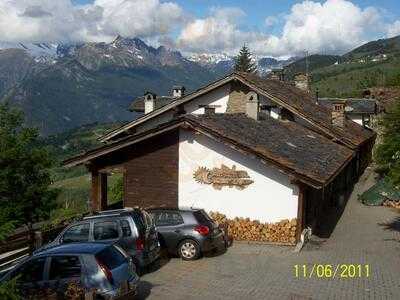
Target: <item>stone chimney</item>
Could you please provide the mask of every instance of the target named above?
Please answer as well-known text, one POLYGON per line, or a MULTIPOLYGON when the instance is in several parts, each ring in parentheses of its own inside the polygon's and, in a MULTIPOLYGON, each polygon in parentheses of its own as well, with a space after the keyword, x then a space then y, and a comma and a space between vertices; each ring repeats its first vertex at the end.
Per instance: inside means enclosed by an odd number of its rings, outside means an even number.
POLYGON ((246 98, 246 113, 247 117, 251 118, 255 120, 259 120, 259 107, 260 105, 258 95, 257 93, 250 91, 252 92, 247 93, 246 98))
POLYGON ((156 103, 155 103, 157 96, 156 94, 148 91, 147 90, 144 94, 144 113, 147 114, 153 111, 156 107, 156 103))
POLYGON ((345 102, 335 102, 337 103, 333 103, 332 112, 332 124, 335 126, 342 128, 344 128, 345 124, 345 102))
POLYGON ((173 86, 172 92, 173 98, 179 98, 184 96, 185 88, 184 86, 173 86))
POLYGON ((310 76, 306 74, 301 73, 294 75, 294 83, 296 87, 305 91, 310 91, 310 76))

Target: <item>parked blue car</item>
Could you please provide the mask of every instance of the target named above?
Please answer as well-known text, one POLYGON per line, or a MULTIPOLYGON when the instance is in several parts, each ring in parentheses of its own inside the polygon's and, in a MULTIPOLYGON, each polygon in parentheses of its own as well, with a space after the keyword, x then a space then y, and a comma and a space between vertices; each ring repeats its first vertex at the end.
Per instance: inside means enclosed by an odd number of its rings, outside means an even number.
POLYGON ((1 278, 0 282, 7 281, 16 278, 17 282, 17 286, 23 295, 28 295, 39 290, 49 289, 57 292, 63 294, 71 283, 74 283, 86 290, 95 290, 97 295, 104 299, 112 297, 119 296, 121 289, 121 285, 126 282, 128 287, 128 294, 132 295, 136 294, 137 285, 139 281, 139 278, 135 271, 135 268, 129 255, 117 245, 112 245, 104 243, 71 243, 54 247, 47 249, 28 258, 18 264, 1 278))

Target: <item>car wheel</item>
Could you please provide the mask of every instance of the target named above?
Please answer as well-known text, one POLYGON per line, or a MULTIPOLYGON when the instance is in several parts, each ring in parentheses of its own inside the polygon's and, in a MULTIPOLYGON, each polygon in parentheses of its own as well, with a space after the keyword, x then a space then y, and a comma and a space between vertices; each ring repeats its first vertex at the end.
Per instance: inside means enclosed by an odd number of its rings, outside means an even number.
POLYGON ((200 248, 198 244, 195 241, 188 239, 180 243, 179 248, 178 247, 180 257, 184 260, 196 260, 200 255, 200 248))

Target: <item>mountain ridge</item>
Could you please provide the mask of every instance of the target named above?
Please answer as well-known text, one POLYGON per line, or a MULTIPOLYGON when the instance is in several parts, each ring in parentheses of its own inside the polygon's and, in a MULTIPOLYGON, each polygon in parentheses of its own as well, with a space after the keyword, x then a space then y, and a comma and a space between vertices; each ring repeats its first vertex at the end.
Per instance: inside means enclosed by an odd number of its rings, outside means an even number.
MULTIPOLYGON (((189 92, 232 71, 234 64, 233 57, 225 54, 202 54, 186 56, 176 50, 162 46, 154 47, 137 38, 125 38, 118 35, 112 42, 64 44, 50 43, 37 43, 33 44, 15 43, 12 49, 9 43, 0 43, 0 101, 6 101, 19 107, 25 112, 27 124, 38 127, 43 135, 58 133, 89 123, 117 122, 134 119, 136 115, 127 111, 128 106, 135 97, 143 95, 144 90, 150 90, 160 95, 168 95, 173 85, 184 85, 189 92)), ((395 38, 372 41, 353 50, 342 56, 310 55, 309 60, 309 70, 317 80, 316 86, 321 87, 321 94, 337 95, 328 89, 335 81, 338 70, 345 73, 350 68, 365 68, 365 62, 371 63, 375 60, 386 60, 400 55, 400 36, 395 38), (381 50, 381 48, 389 53, 387 58, 381 50)), ((296 57, 282 60, 269 57, 255 57, 259 71, 263 75, 275 68, 285 68, 288 74, 305 71, 305 59, 296 57)), ((349 85, 345 90, 351 95, 353 87, 349 85)), ((346 85, 350 78, 341 80, 346 85)), ((398 74, 391 68, 393 74, 398 74)), ((378 69, 375 74, 382 72, 378 69)), ((368 78, 367 83, 372 81, 368 78)))

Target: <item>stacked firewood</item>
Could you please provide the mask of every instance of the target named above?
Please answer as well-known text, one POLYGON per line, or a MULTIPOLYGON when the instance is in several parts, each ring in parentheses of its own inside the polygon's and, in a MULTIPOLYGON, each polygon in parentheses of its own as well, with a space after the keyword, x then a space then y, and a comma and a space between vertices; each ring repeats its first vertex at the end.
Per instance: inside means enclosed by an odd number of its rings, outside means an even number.
POLYGON ((383 202, 383 206, 391 207, 393 208, 400 209, 400 200, 398 201, 389 200, 386 200, 383 202))
POLYGON ((276 223, 262 223, 258 221, 253 221, 248 218, 236 218, 232 220, 228 219, 225 215, 217 212, 211 212, 210 215, 218 224, 228 226, 228 233, 234 240, 253 241, 288 243, 294 244, 296 241, 296 233, 297 223, 296 219, 288 220, 286 219, 276 223))

